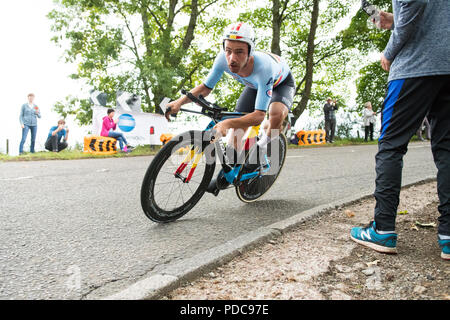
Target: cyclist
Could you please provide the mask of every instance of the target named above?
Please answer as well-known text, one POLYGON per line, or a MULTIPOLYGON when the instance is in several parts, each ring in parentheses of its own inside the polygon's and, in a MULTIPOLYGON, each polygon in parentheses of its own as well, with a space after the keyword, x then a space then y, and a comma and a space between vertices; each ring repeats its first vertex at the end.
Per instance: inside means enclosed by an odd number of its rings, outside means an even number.
MULTIPOLYGON (((269 143, 271 139, 277 138, 283 122, 292 106, 295 92, 295 80, 287 63, 280 57, 274 54, 259 51, 255 51, 255 34, 253 29, 249 24, 238 22, 227 27, 222 39, 223 50, 217 56, 212 69, 205 82, 195 88, 190 92, 195 96, 208 96, 225 72, 229 74, 236 80, 246 86, 236 104, 236 112, 248 113, 244 116, 239 118, 225 120, 217 124, 214 128, 219 135, 225 136, 229 129, 233 129, 235 141, 240 141, 237 132, 243 133, 248 127, 260 125, 264 120, 268 111, 269 117, 269 124, 258 144, 263 147, 269 143)), ((213 193, 218 189, 225 189, 228 185, 221 170, 218 179, 213 179, 207 191, 213 193)), ((184 96, 168 105, 171 114, 175 114, 179 111, 182 105, 190 102, 189 98, 184 96)))

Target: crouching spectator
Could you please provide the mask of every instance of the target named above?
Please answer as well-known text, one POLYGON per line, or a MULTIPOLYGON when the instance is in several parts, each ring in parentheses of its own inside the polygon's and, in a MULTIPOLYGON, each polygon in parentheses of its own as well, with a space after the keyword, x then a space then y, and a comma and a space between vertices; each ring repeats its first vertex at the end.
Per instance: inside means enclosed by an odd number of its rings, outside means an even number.
POLYGON ((58 125, 54 126, 50 129, 49 134, 47 140, 45 144, 45 148, 49 151, 54 152, 59 152, 67 148, 68 146, 67 140, 68 140, 69 129, 65 126, 65 119, 64 121, 63 119, 58 121, 58 125))

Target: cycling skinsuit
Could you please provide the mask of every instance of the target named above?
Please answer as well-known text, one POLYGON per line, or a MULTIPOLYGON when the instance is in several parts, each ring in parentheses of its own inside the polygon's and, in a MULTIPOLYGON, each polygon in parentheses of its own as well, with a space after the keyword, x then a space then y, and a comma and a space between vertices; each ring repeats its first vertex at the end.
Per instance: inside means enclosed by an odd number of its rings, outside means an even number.
POLYGON ((288 65, 283 59, 274 54, 256 51, 254 54, 254 68, 252 74, 247 77, 242 77, 230 71, 227 62, 224 51, 217 56, 211 72, 204 83, 204 85, 212 90, 221 78, 224 72, 229 74, 238 81, 246 86, 238 101, 236 108, 236 112, 251 112, 258 110, 266 112, 270 104, 274 102, 281 102, 290 110, 293 104, 293 100, 295 93, 295 81, 288 65))

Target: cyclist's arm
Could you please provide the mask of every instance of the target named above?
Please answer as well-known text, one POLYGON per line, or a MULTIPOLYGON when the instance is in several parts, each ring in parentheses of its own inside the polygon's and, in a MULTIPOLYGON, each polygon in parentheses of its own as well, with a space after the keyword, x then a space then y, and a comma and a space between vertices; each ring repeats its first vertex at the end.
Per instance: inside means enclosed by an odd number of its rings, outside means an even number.
POLYGON ((257 126, 261 124, 264 120, 266 114, 264 111, 256 110, 255 111, 244 116, 238 118, 225 120, 224 122, 228 122, 227 123, 228 128, 238 129, 242 129, 246 130, 248 127, 253 126, 257 126))
MULTIPOLYGON (((208 96, 212 90, 204 85, 205 84, 201 84, 190 91, 194 96, 199 97, 199 95, 202 95, 204 97, 208 96)), ((183 96, 174 102, 178 105, 181 106, 188 103, 192 102, 187 96, 183 96)))
POLYGON ((220 136, 224 137, 229 129, 234 129, 239 130, 241 129, 245 131, 248 127, 252 126, 256 126, 261 124, 265 117, 265 112, 260 111, 256 109, 255 111, 244 116, 239 118, 233 119, 228 119, 218 123, 214 128, 219 135, 220 136))

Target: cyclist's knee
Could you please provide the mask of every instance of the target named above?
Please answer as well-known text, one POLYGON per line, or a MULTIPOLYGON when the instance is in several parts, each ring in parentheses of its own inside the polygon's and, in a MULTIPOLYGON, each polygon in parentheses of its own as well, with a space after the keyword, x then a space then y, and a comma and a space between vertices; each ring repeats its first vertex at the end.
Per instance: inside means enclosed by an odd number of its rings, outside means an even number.
POLYGON ((271 104, 269 111, 269 118, 274 118, 274 120, 276 119, 280 121, 284 120, 287 116, 288 114, 288 110, 286 106, 282 103, 278 102, 275 102, 271 104))

